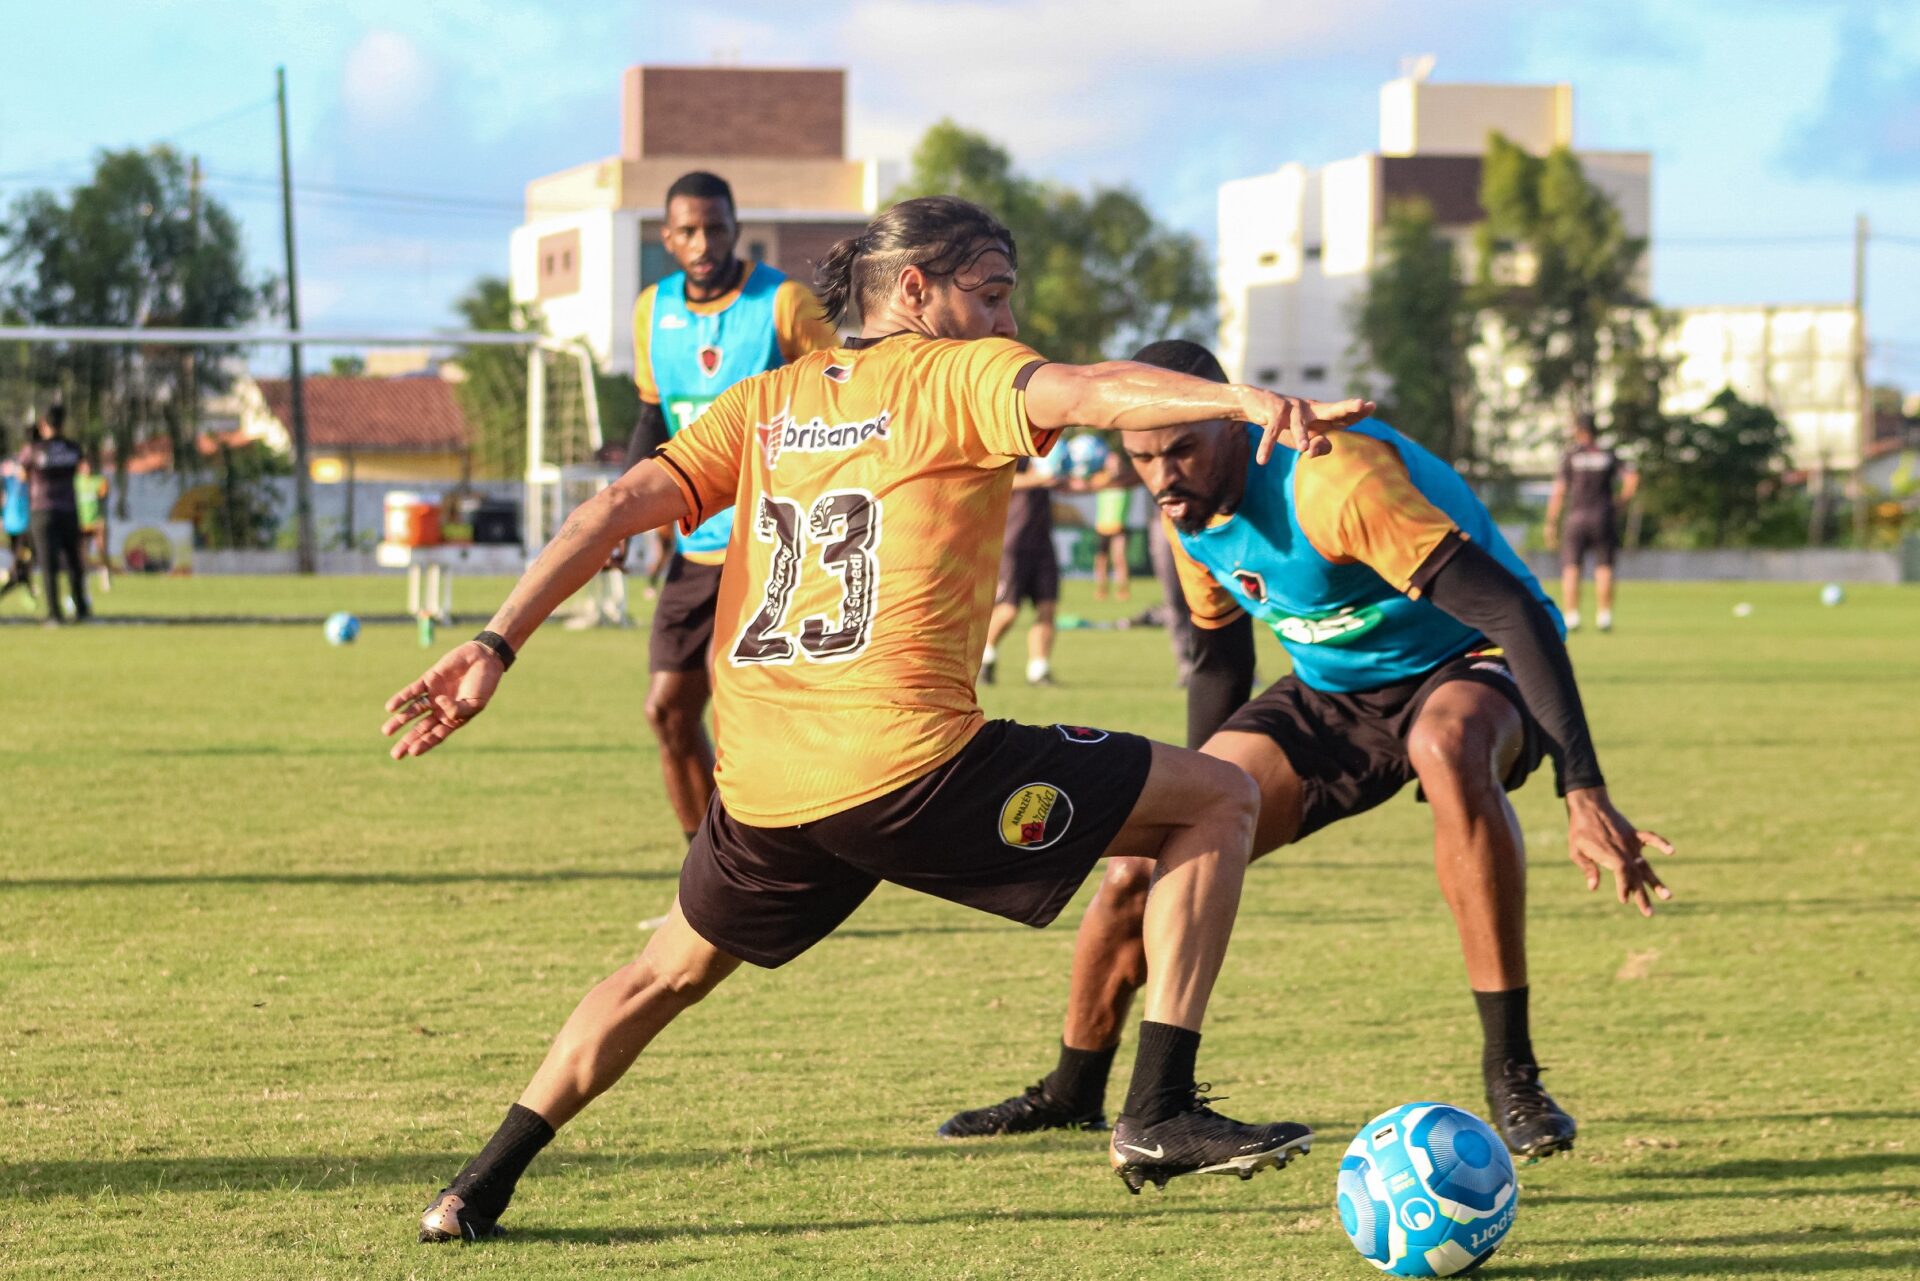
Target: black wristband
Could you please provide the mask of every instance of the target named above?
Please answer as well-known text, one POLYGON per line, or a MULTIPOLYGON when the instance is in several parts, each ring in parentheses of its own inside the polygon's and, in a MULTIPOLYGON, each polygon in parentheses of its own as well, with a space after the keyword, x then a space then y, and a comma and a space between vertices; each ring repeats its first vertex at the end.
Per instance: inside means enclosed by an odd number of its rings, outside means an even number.
POLYGON ((516 658, 515 651, 505 638, 490 630, 482 630, 472 639, 491 651, 502 663, 503 671, 511 668, 516 658))

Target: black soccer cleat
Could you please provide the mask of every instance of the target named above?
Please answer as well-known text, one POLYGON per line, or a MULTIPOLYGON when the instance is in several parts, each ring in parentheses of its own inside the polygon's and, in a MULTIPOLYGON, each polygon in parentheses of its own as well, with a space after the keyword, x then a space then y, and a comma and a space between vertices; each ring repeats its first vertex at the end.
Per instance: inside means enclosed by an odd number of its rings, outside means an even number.
POLYGON ((990 686, 996 684, 996 662, 991 660, 983 662, 979 676, 979 683, 990 686))
POLYGON ((1100 1110, 1077 1111, 1059 1103, 1046 1093, 1043 1082, 1028 1087, 1023 1093, 988 1107, 958 1112, 938 1128, 938 1136, 949 1139, 970 1138, 1029 1133, 1057 1129, 1104 1130, 1108 1128, 1104 1114, 1100 1110))
POLYGON ((461 1196, 444 1188, 421 1216, 418 1240, 422 1243, 441 1243, 455 1241, 466 1243, 505 1236, 505 1230, 494 1220, 482 1217, 469 1208, 461 1196))
POLYGON ((1572 1150, 1577 1131, 1576 1120, 1566 1113, 1540 1085, 1540 1066, 1509 1059, 1499 1070, 1487 1074, 1487 1097, 1492 1120, 1514 1156, 1538 1159, 1559 1152, 1572 1150))
POLYGON ((1211 1087, 1198 1086, 1191 1109, 1148 1127, 1126 1114, 1116 1120, 1110 1147, 1110 1162, 1131 1193, 1138 1194, 1148 1180, 1163 1190, 1169 1179, 1190 1174, 1235 1174, 1245 1181, 1264 1168, 1283 1168, 1295 1157, 1310 1152, 1314 1136, 1310 1127, 1292 1121, 1250 1126, 1221 1115, 1205 1106, 1212 1101, 1197 1092, 1211 1087))

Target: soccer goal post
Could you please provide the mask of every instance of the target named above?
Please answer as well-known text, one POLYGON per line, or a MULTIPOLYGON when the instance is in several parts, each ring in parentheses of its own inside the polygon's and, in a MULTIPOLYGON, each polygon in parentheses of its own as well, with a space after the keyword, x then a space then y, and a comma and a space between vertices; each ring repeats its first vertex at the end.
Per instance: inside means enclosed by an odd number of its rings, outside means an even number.
POLYGON ((58 396, 66 403, 69 435, 114 455, 114 514, 125 524, 192 523, 193 505, 180 502, 209 466, 199 455, 215 445, 263 441, 291 456, 294 474, 278 481, 278 510, 270 524, 220 532, 220 546, 295 552, 301 568, 350 560, 332 553, 365 553, 379 525, 380 490, 475 490, 519 505, 518 535, 529 558, 553 535, 567 511, 608 482, 617 469, 596 463, 603 439, 593 357, 583 343, 526 331, 437 331, 406 333, 271 329, 130 328, 18 325, 0 327, 0 435, 17 448, 27 410, 42 411, 58 396), (385 410, 364 397, 342 411, 338 372, 309 369, 301 380, 305 413, 290 414, 292 387, 280 366, 263 372, 249 368, 245 353, 293 347, 362 353, 358 376, 377 381, 438 372, 449 385, 484 379, 480 397, 461 397, 470 438, 463 450, 450 442, 436 461, 366 424, 358 442, 343 435, 342 413, 377 419, 385 410), (316 416, 320 393, 333 393, 328 409, 316 416), (525 358, 503 361, 503 347, 525 358))

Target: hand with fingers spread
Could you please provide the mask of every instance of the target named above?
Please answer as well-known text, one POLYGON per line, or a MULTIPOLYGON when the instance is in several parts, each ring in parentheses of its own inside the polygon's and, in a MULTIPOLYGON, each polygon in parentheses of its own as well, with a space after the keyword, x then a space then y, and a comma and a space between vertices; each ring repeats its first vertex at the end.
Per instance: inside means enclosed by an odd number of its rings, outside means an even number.
POLYGON ((501 657, 479 641, 468 641, 447 653, 419 679, 408 685, 386 701, 386 710, 391 714, 381 729, 385 736, 401 735, 389 752, 394 760, 425 754, 485 709, 505 669, 501 657))
POLYGON ((1672 856, 1675 847, 1658 833, 1637 828, 1612 804, 1603 787, 1570 791, 1566 796, 1569 820, 1569 856, 1584 875, 1589 892, 1599 888, 1602 866, 1613 872, 1617 899, 1622 905, 1631 901, 1644 917, 1653 915, 1652 896, 1669 901, 1673 894, 1655 873, 1643 850, 1651 848, 1672 856))
POLYGON ((1256 452, 1257 462, 1267 463, 1277 441, 1313 457, 1326 453, 1332 448, 1325 438, 1328 432, 1350 426, 1371 416, 1377 408, 1372 401, 1353 399, 1329 403, 1282 395, 1256 387, 1242 386, 1245 420, 1263 428, 1263 436, 1256 452))

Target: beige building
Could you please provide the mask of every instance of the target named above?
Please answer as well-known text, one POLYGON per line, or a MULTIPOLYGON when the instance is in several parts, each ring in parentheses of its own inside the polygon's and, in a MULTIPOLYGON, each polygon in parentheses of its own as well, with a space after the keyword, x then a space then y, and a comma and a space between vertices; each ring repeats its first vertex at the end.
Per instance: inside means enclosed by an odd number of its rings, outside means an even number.
MULTIPOLYGON (((1469 252, 1472 226, 1483 218, 1478 194, 1486 139, 1495 130, 1536 155, 1574 141, 1572 85, 1434 84, 1423 69, 1381 87, 1378 149, 1316 168, 1289 162, 1273 172, 1222 184, 1218 202, 1219 350, 1230 376, 1301 394, 1343 395, 1355 377, 1350 315, 1379 259, 1377 239, 1392 201, 1416 197, 1428 201, 1443 232, 1469 252)), ((1651 158, 1649 152, 1575 151, 1588 177, 1618 205, 1629 234, 1646 237, 1650 231, 1651 158)))
POLYGON ((665 192, 678 177, 694 169, 714 171, 732 185, 741 222, 739 253, 810 282, 813 264, 837 239, 861 229, 896 180, 891 166, 845 157, 845 71, 838 69, 795 69, 635 66, 622 76, 620 154, 535 179, 527 185, 525 221, 511 239, 511 288, 516 301, 537 305, 552 336, 584 339, 604 369, 632 372, 632 306, 643 287, 678 269, 659 242, 665 192))

